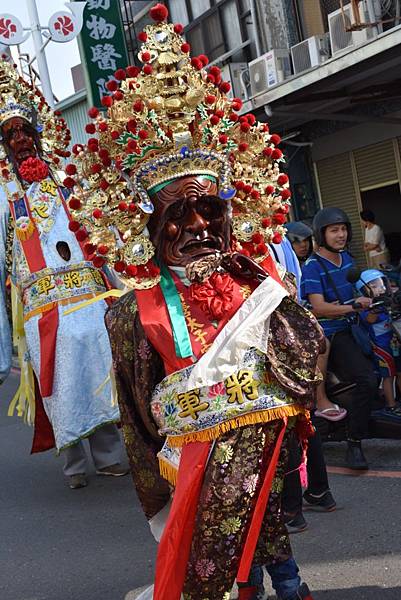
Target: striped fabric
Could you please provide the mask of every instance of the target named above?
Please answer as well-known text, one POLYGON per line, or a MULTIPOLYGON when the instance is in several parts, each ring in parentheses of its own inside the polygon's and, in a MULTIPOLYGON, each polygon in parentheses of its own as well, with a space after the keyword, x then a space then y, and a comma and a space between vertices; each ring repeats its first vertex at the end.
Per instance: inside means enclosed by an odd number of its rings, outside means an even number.
MULTIPOLYGON (((335 292, 323 268, 313 254, 308 259, 303 267, 301 285, 301 296, 303 300, 308 301, 309 294, 322 294, 326 302, 334 302, 338 300, 335 292)), ((341 265, 337 266, 329 260, 319 256, 324 263, 336 287, 341 299, 342 303, 350 300, 354 297, 352 284, 348 282, 346 278, 349 270, 355 264, 353 259, 349 253, 344 250, 341 254, 341 265)), ((324 330, 326 337, 343 330, 349 327, 347 319, 343 317, 333 319, 319 318, 319 321, 324 330)))

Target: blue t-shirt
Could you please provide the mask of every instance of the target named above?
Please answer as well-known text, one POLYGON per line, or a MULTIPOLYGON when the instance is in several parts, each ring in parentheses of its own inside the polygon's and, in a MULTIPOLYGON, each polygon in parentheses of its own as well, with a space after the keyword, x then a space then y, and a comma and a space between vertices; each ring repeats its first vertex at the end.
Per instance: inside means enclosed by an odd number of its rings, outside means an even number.
POLYGON ((369 311, 362 311, 360 314, 360 319, 367 330, 373 343, 380 348, 391 353, 391 344, 394 334, 391 325, 391 321, 388 313, 384 308, 376 314, 376 321, 373 323, 368 323, 367 318, 369 311))
MULTIPOLYGON (((301 296, 303 300, 307 301, 310 294, 319 294, 323 296, 325 301, 331 303, 338 301, 338 298, 323 267, 313 253, 306 261, 302 270, 301 289, 301 296)), ((336 287, 342 304, 354 298, 353 285, 347 281, 347 274, 350 268, 355 266, 353 259, 348 252, 344 251, 340 253, 341 259, 341 266, 336 266, 335 264, 319 255, 319 259, 324 263, 336 287)), ((346 317, 339 317, 337 318, 319 318, 319 321, 327 337, 337 332, 345 330, 349 328, 349 323, 346 317)))

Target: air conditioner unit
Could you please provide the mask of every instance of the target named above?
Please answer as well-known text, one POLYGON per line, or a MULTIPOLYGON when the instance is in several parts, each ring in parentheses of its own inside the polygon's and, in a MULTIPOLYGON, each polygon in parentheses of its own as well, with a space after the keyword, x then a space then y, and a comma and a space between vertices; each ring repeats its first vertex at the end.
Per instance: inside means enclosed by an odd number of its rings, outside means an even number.
POLYGON ((289 50, 284 49, 274 49, 254 60, 249 63, 249 71, 251 86, 252 97, 261 93, 283 81, 292 75, 289 50))
MULTIPOLYGON (((350 28, 354 22, 352 8, 349 4, 344 7, 344 17, 341 9, 328 14, 329 31, 331 47, 333 56, 343 53, 371 40, 378 34, 374 27, 367 27, 360 30, 352 31, 345 31, 350 28)), ((369 22, 369 15, 366 3, 364 1, 359 4, 359 8, 361 16, 361 20, 365 22, 369 22)))
POLYGON ((330 57, 330 50, 328 34, 320 36, 313 36, 297 44, 291 48, 291 54, 294 72, 296 74, 300 73, 322 64, 330 57))
POLYGON ((245 85, 242 79, 242 73, 248 70, 248 64, 242 62, 240 63, 235 62, 224 65, 221 69, 222 79, 225 81, 229 81, 231 85, 231 89, 227 95, 232 98, 234 97, 241 98, 241 100, 246 100, 248 96, 245 85))

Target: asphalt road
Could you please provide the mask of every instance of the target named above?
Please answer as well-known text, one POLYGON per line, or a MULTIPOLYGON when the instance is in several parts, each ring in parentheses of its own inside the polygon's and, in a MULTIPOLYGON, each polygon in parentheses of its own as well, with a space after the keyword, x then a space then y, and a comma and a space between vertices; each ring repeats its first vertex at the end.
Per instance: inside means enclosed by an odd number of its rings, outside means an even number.
MULTIPOLYGON (((133 490, 130 476, 117 479, 99 478, 92 471, 89 487, 71 492, 63 480, 61 460, 51 453, 29 456, 32 431, 16 418, 6 418, 6 409, 16 387, 17 379, 14 373, 0 391, 0 600, 134 600, 139 588, 151 582, 156 547, 152 539, 133 490)), ((366 444, 372 470, 368 476, 351 476, 341 469, 344 447, 338 443, 326 448, 326 455, 333 472, 330 476, 332 490, 341 509, 330 514, 305 513, 310 527, 306 532, 292 537, 294 552, 304 578, 314 590, 314 600, 401 600, 401 442, 372 441, 366 444)))

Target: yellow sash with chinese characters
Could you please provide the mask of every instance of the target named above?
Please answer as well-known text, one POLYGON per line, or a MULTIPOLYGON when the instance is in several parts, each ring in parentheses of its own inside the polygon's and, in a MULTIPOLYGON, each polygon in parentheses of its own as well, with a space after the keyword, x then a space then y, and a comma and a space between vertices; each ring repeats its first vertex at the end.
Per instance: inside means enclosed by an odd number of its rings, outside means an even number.
POLYGON ((259 423, 265 423, 273 420, 305 413, 306 412, 294 399, 287 395, 277 383, 269 379, 266 367, 266 354, 254 348, 250 348, 244 355, 235 372, 222 381, 213 385, 187 389, 187 382, 195 365, 191 365, 164 378, 156 387, 152 395, 151 408, 152 414, 159 428, 160 435, 167 437, 167 443, 171 448, 178 447, 190 442, 214 440, 227 431, 242 426, 259 423))

